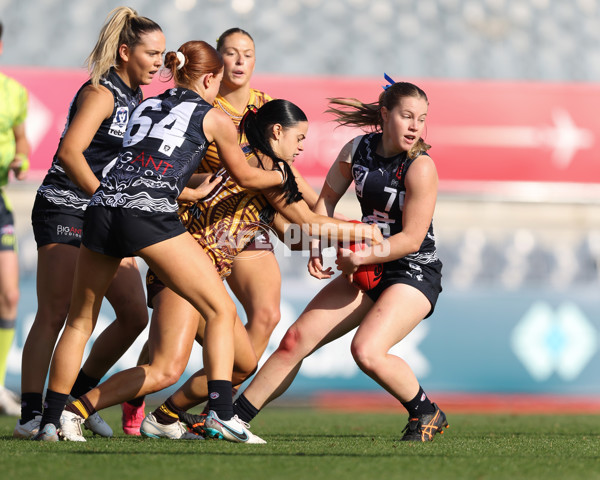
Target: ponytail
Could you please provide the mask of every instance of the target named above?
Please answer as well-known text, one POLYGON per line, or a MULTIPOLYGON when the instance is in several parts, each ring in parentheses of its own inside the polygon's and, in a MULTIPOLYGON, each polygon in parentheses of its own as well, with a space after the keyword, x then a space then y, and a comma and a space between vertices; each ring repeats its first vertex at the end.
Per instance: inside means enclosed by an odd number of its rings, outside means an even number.
POLYGON ((288 205, 302 199, 302 194, 299 189, 292 170, 289 164, 275 154, 268 138, 268 131, 274 124, 279 123, 285 128, 306 120, 304 113, 295 105, 285 100, 273 100, 263 105, 258 111, 254 105, 249 106, 240 123, 240 133, 244 133, 253 152, 257 158, 261 168, 265 169, 258 152, 271 158, 273 162, 273 169, 281 172, 284 177, 282 188, 288 205))
POLYGON ((189 41, 180 46, 177 51, 170 51, 165 54, 163 73, 161 75, 168 81, 173 79, 176 86, 180 86, 186 88, 191 88, 204 75, 210 73, 217 75, 223 68, 223 62, 221 54, 214 48, 205 41, 197 40, 189 41))
MULTIPOLYGON (((383 92, 379 96, 378 102, 370 103, 364 103, 359 100, 352 98, 330 98, 329 103, 330 107, 325 111, 335 116, 334 121, 343 126, 360 127, 368 130, 382 132, 383 120, 381 114, 381 108, 385 107, 390 110, 400 103, 401 99, 405 97, 410 97, 423 98, 428 103, 426 93, 420 88, 412 83, 404 82, 395 82, 385 87, 383 92)), ((431 148, 421 137, 406 154, 409 158, 414 159, 431 148)))

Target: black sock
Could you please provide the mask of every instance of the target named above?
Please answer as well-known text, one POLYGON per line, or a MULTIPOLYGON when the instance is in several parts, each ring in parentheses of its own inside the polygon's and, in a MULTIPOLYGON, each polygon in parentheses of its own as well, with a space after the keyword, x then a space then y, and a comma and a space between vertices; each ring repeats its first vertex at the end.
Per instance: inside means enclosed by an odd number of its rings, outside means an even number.
POLYGON ((75 382, 71 390, 70 395, 76 399, 87 393, 98 385, 101 379, 97 379, 89 376, 83 372, 83 369, 80 369, 79 373, 75 382))
POLYGON ((47 391, 44 404, 44 410, 40 428, 40 430, 47 424, 51 423, 58 428, 60 427, 60 417, 65 406, 68 400, 68 394, 61 394, 48 389, 47 391))
POLYGON ((411 418, 415 418, 425 414, 429 414, 435 412, 435 408, 425 393, 421 386, 419 387, 419 391, 413 399, 406 403, 402 402, 402 404, 407 410, 411 418))
POLYGON ((221 420, 230 420, 233 416, 232 393, 232 382, 224 380, 215 380, 211 381, 208 381, 209 400, 208 401, 209 409, 215 412, 221 420))
MULTIPOLYGON (((201 413, 203 415, 208 415, 210 408, 210 406, 208 400, 205 404, 203 409, 201 413)), ((238 390, 238 387, 233 387, 232 390, 232 401, 234 397, 235 398, 236 395, 238 390)))
POLYGON ((42 414, 43 408, 43 401, 42 394, 38 393, 26 392, 21 395, 21 419, 19 423, 24 424, 33 419, 37 416, 42 414))
POLYGON ((250 423, 260 411, 260 410, 250 403, 243 393, 242 393, 234 403, 233 408, 234 414, 238 416, 241 420, 247 423, 250 423))
POLYGON ((130 404, 130 405, 138 408, 141 407, 145 400, 145 396, 140 396, 142 397, 137 397, 133 399, 126 402, 126 403, 130 404))

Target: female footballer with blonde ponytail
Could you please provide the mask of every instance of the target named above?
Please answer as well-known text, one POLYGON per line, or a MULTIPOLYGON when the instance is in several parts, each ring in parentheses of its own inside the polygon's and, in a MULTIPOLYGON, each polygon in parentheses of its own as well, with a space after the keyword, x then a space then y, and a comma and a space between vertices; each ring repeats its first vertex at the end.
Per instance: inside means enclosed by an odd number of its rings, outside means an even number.
MULTIPOLYGON (((159 25, 129 8, 119 7, 111 11, 88 61, 90 79, 80 87, 70 105, 66 125, 50 168, 37 192, 32 213, 33 230, 38 249, 37 276, 38 311, 23 349, 22 368, 22 412, 14 431, 15 437, 28 438, 38 433, 42 410, 42 394, 56 340, 65 322, 71 299, 71 292, 82 235, 84 213, 92 195, 98 187, 102 178, 116 160, 131 113, 143 98, 140 86, 150 83, 162 64, 162 55, 165 49, 165 38, 159 25)), ((148 317, 143 286, 135 260, 128 257, 122 261, 105 295, 115 310, 116 319, 95 341, 91 354, 80 372, 71 394, 77 397, 94 387, 110 368, 130 346, 147 324, 148 317)), ((97 415, 86 421, 86 426, 102 436, 112 436, 112 429, 97 415)), ((66 400, 69 392, 59 395, 50 390, 45 399, 48 406, 59 405, 66 400)))

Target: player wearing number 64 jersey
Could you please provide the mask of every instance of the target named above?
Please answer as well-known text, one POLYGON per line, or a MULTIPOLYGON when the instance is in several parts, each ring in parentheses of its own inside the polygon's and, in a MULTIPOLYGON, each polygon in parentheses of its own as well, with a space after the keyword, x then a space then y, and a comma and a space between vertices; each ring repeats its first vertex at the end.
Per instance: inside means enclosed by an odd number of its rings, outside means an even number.
POLYGON ((123 148, 114 167, 103 180, 100 187, 90 201, 90 206, 115 207, 153 212, 169 213, 178 211, 177 199, 206 152, 208 143, 202 127, 203 118, 213 107, 195 92, 188 89, 175 87, 158 96, 145 100, 135 111, 130 121, 123 143, 123 148))

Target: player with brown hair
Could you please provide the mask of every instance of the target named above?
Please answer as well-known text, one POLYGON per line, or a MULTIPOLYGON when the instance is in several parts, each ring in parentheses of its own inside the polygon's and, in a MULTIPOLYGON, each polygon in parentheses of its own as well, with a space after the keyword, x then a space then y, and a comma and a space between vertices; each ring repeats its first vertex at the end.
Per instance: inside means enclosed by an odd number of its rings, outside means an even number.
MULTIPOLYGON (((432 314, 441 288, 441 262, 437 256, 432 220, 436 201, 438 180, 435 164, 426 151, 430 148, 422 139, 429 104, 425 92, 414 84, 399 82, 388 86, 375 103, 365 103, 352 99, 332 99, 330 111, 340 124, 373 129, 372 133, 359 136, 344 146, 329 171, 315 210, 319 213, 332 215, 339 200, 353 181, 362 211, 362 220, 382 227, 386 241, 355 253, 341 247, 336 263, 344 275, 336 278, 319 292, 284 336, 279 346, 257 373, 250 384, 235 402, 234 411, 242 421, 249 423, 265 405, 285 392, 300 369, 303 359, 322 346, 357 328, 350 350, 359 367, 399 401, 408 410, 409 418, 402 441, 431 441, 448 426, 446 415, 427 397, 407 362, 388 352, 423 320, 432 314), (383 275, 376 287, 365 292, 354 287, 348 280, 360 265, 383 263, 383 275)), ((317 278, 330 278, 331 272, 324 270, 319 256, 314 256, 309 263, 309 271, 317 278)))

